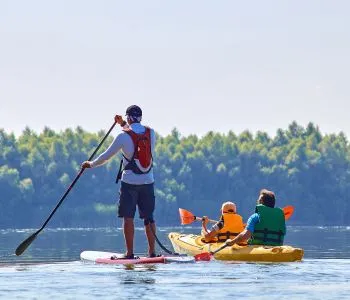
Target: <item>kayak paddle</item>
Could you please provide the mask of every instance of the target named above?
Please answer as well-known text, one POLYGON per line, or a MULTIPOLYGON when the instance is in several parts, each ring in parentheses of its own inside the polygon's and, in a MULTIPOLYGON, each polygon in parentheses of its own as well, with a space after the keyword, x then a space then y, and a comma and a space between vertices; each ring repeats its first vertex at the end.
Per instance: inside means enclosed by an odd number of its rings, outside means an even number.
MULTIPOLYGON (((56 206, 42 226, 42 227, 30 236, 19 245, 15 251, 15 254, 18 256, 22 254, 30 245, 35 239, 40 232, 42 231, 54 214, 68 194, 73 187, 76 183, 84 171, 86 169, 82 168, 81 169, 75 178, 62 197, 56 206)), ((109 135, 112 130, 116 124, 116 122, 115 121, 100 143, 92 154, 89 158, 88 160, 91 161, 105 140, 109 135)))
POLYGON ((294 206, 290 205, 288 206, 287 206, 282 209, 284 213, 285 217, 285 220, 288 220, 292 215, 294 211, 294 206))
MULTIPOLYGON (((196 217, 198 216, 193 215, 193 213, 189 211, 182 208, 179 208, 179 212, 181 223, 181 225, 187 225, 192 223, 197 220, 201 221, 203 219, 200 217, 196 217)), ((282 209, 284 213, 286 221, 287 220, 292 216, 292 215, 294 211, 294 207, 291 205, 287 206, 286 206, 282 209)), ((209 222, 216 223, 217 221, 209 219, 209 222)))
MULTIPOLYGON (((202 218, 200 217, 198 217, 192 214, 193 213, 189 211, 181 208, 179 208, 179 213, 182 226, 183 225, 187 225, 192 223, 197 220, 200 220, 201 222, 202 218)), ((216 223, 217 221, 209 219, 209 222, 216 223)))
POLYGON ((198 254, 194 256, 195 261, 210 261, 212 256, 218 252, 229 246, 230 246, 231 239, 227 239, 224 244, 220 247, 214 251, 209 252, 205 252, 198 254))

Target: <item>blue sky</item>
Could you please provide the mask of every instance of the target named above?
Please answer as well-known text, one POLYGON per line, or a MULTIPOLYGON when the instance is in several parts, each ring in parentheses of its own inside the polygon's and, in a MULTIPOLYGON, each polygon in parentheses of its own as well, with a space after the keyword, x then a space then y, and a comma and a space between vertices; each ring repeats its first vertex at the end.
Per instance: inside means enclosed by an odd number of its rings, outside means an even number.
POLYGON ((278 128, 285 128, 294 120, 304 126, 311 121, 318 125, 323 133, 344 132, 350 136, 349 100, 350 40, 350 1, 194 1, 190 0, 166 1, 88 1, 0 0, 0 128, 19 134, 26 125, 39 132, 45 125, 57 130, 80 125, 86 130, 93 131, 110 128, 115 113, 123 114, 129 104, 139 104, 144 112, 144 123, 150 125, 164 136, 176 126, 183 135, 193 134, 202 135, 211 130, 225 133, 231 130, 239 133, 246 129, 266 131, 273 136, 278 128))

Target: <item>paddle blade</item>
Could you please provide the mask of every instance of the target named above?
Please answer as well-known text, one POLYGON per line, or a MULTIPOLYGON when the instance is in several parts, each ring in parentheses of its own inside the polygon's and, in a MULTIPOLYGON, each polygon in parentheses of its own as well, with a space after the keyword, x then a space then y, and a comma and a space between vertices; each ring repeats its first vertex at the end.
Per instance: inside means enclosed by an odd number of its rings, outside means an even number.
POLYGON ((285 216, 285 220, 288 220, 292 215, 294 211, 294 207, 290 205, 291 206, 287 206, 283 208, 283 211, 285 216))
POLYGON ((38 233, 39 232, 36 232, 30 236, 20 244, 17 248, 15 252, 16 255, 19 256, 26 250, 36 237, 38 233))
POLYGON ((212 256, 209 252, 204 252, 199 254, 198 254, 194 256, 195 261, 210 261, 212 256))
POLYGON ((196 218, 191 212, 181 208, 179 208, 179 213, 182 226, 183 225, 185 225, 193 223, 196 219, 196 218))

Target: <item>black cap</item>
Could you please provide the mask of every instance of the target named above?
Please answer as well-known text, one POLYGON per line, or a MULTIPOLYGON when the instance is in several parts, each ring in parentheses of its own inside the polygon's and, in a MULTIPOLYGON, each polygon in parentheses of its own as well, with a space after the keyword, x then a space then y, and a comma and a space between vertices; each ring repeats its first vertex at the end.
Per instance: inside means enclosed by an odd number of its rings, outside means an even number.
POLYGON ((130 115, 133 116, 138 117, 142 116, 142 111, 140 107, 136 105, 132 105, 128 107, 126 111, 126 115, 130 115))

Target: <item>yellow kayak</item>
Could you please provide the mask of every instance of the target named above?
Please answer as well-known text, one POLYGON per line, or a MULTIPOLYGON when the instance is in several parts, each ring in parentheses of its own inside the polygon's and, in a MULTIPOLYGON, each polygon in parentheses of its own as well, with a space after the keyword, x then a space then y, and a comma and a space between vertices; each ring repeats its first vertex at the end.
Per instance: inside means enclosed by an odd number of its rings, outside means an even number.
MULTIPOLYGON (((279 246, 250 245, 246 246, 233 245, 225 248, 214 255, 215 259, 219 260, 242 261, 269 262, 288 262, 301 261, 304 254, 304 250, 300 248, 295 248, 287 245, 279 246)), ((192 234, 183 234, 174 232, 170 232, 168 236, 172 244, 175 251, 179 253, 194 256, 201 253, 214 251, 224 244, 222 243, 204 243, 201 236, 192 234)))

